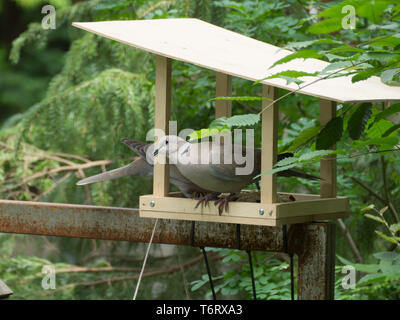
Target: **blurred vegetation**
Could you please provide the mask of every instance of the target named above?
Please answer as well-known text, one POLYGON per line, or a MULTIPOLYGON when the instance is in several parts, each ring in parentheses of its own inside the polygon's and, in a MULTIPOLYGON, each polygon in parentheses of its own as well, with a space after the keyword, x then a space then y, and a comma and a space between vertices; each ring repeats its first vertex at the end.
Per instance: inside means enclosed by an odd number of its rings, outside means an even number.
MULTIPOLYGON (((83 188, 75 186, 78 179, 128 163, 134 155, 118 141, 124 136, 144 141, 146 132, 152 127, 154 107, 154 56, 71 27, 72 21, 93 21, 118 19, 149 19, 183 17, 195 17, 275 45, 301 49, 300 42, 317 52, 331 53, 333 43, 313 42, 326 36, 318 32, 317 24, 336 16, 315 16, 319 12, 338 12, 330 9, 339 3, 359 5, 361 1, 299 1, 295 0, 241 1, 187 0, 183 1, 105 0, 75 1, 62 0, 46 1, 57 8, 56 30, 43 30, 40 24, 42 17, 41 8, 46 2, 39 0, 6 0, 1 3, 0 66, 0 193, 2 199, 41 201, 136 207, 139 194, 151 193, 151 181, 140 178, 111 181, 83 188), (83 171, 82 164, 90 167, 83 171)), ((400 180, 398 152, 372 153, 353 158, 343 157, 338 161, 338 191, 351 199, 352 216, 338 223, 336 293, 338 299, 399 299, 399 274, 397 210, 400 206, 399 191, 400 180), (356 289, 344 290, 341 286, 341 264, 353 264, 358 273, 356 289), (366 218, 362 209, 373 203, 378 208, 388 207, 381 221, 366 218)), ((145 246, 135 243, 22 235, 0 234, 0 279, 14 290, 13 299, 128 299, 132 297, 145 246), (42 267, 52 263, 57 271, 57 290, 42 290, 41 283, 43 278, 42 267)), ((146 272, 151 275, 144 278, 138 299, 196 299, 210 296, 203 266, 200 252, 195 248, 154 245, 146 272)), ((179 120, 178 129, 187 128, 208 128, 214 117, 215 73, 184 63, 173 62, 173 103, 172 118, 179 120)), ((250 273, 245 252, 208 248, 219 298, 236 298, 251 299, 250 273)), ((319 124, 319 100, 295 93, 280 101, 280 148, 293 146, 300 133, 319 124)), ((288 263, 286 256, 253 251, 257 291, 260 299, 290 299, 288 263)), ((399 30, 398 6, 382 0, 378 19, 362 13, 354 30, 324 29, 332 39, 355 46, 374 37, 389 35, 399 30)), ((361 143, 384 133, 398 123, 398 110, 376 119, 385 106, 374 104, 365 131, 361 133, 361 143)), ((319 193, 319 184, 292 178, 278 180, 280 190, 319 193)), ((258 96, 260 88, 244 80, 233 78, 233 96, 258 96)), ((260 112, 260 101, 233 101, 234 114, 242 115, 260 112)), ((345 131, 337 147, 345 151, 353 145, 345 131)), ((315 150, 315 138, 301 146, 301 155, 315 150)), ((388 55, 366 67, 369 74, 387 61, 388 55)), ((390 132, 391 148, 398 145, 398 126, 390 132)), ((373 50, 400 50, 385 43, 377 43, 373 50)), ((317 163, 307 163, 304 168, 311 172, 318 172, 317 163)), ((392 72, 390 81, 396 82, 398 73, 392 72)), ((256 126, 256 139, 259 144, 260 129, 256 126)), ((373 147, 367 142, 367 151, 380 150, 373 147)), ((350 106, 344 105, 341 112, 349 111, 350 106)), ((350 58, 349 52, 343 51, 343 57, 350 58)), ((347 112, 345 128, 351 115, 347 112)), ((288 92, 280 89, 280 96, 288 92)), ((381 67, 380 76, 386 69, 381 67)))

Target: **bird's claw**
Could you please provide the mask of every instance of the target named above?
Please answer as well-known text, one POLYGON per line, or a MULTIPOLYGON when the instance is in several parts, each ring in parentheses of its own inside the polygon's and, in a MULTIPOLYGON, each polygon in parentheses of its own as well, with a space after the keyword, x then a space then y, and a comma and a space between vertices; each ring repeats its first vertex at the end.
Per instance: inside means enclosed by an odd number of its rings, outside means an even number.
POLYGON ((222 214, 224 210, 227 212, 228 212, 229 204, 230 201, 234 201, 238 199, 237 195, 234 193, 224 197, 220 198, 214 202, 215 207, 216 206, 218 205, 218 211, 220 216, 222 214))
POLYGON ((219 193, 213 192, 212 193, 204 194, 197 198, 198 200, 197 205, 196 203, 195 209, 199 207, 202 203, 203 204, 206 206, 208 205, 209 201, 217 199, 219 193))

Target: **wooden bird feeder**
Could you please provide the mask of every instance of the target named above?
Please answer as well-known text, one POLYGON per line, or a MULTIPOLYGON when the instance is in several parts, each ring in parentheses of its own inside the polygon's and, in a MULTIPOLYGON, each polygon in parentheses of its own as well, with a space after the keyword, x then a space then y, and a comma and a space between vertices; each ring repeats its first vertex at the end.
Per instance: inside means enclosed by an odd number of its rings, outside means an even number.
MULTIPOLYGON (((297 59, 285 64, 269 69, 273 63, 292 52, 280 48, 196 19, 171 19, 127 21, 83 22, 72 23, 77 27, 113 40, 156 54, 155 128, 162 129, 167 135, 171 104, 171 59, 190 63, 216 72, 216 96, 231 96, 233 76, 253 81, 263 79, 269 75, 284 70, 293 70, 313 72, 323 70, 329 63, 315 59, 297 59)), ((296 201, 286 202, 279 202, 280 196, 277 191, 276 175, 262 175, 261 180, 260 202, 230 202, 228 211, 219 216, 218 209, 212 204, 194 209, 197 200, 180 197, 169 193, 169 175, 168 164, 155 164, 153 194, 140 196, 140 216, 144 217, 274 226, 304 222, 322 219, 335 219, 349 216, 349 199, 336 196, 336 157, 328 156, 320 161, 320 195, 302 194, 293 194, 296 201)), ((400 100, 399 89, 384 85, 377 76, 354 84, 348 76, 319 81, 297 92, 320 98, 320 121, 322 126, 336 115, 336 103, 400 100)), ((277 159, 278 104, 276 103, 262 114, 262 172, 272 169, 277 159)), ((274 100, 278 97, 278 88, 294 90, 299 88, 294 84, 287 85, 283 79, 268 79, 261 81, 262 96, 274 100)), ((215 118, 232 115, 231 101, 216 100, 215 118)), ((260 108, 268 105, 271 101, 265 100, 260 108)), ((316 79, 308 77, 303 85, 316 79)))

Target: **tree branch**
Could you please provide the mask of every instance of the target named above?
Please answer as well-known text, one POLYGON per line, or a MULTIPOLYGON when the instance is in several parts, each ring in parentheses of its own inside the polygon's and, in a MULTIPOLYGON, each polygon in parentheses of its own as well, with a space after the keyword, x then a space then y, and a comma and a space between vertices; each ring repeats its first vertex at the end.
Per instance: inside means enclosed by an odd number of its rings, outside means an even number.
POLYGON ((355 257, 357 263, 363 263, 363 259, 352 237, 349 231, 344 223, 342 219, 338 219, 338 224, 347 241, 348 242, 353 253, 355 257))

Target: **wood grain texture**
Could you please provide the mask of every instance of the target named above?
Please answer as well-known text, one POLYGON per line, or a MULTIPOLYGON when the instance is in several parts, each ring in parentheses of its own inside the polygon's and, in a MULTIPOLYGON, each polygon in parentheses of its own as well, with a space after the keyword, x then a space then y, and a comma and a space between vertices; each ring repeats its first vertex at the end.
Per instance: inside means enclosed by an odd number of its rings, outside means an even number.
MULTIPOLYGON (((264 111, 261 116, 261 124, 262 128, 261 139, 261 147, 262 151, 261 156, 261 171, 262 173, 272 169, 277 160, 278 120, 278 103, 275 103, 264 111)), ((261 203, 273 203, 277 201, 277 187, 276 174, 269 174, 267 175, 262 175, 260 184, 261 190, 261 195, 260 197, 261 203)), ((278 98, 278 88, 271 87, 263 84, 262 87, 262 96, 270 99, 268 100, 263 100, 262 105, 263 110, 274 100, 278 98)))
POLYGON ((211 203, 207 206, 202 206, 195 208, 197 201, 192 199, 184 198, 164 197, 152 195, 147 195, 141 196, 139 201, 140 207, 140 216, 144 217, 185 220, 202 221, 259 225, 274 226, 285 224, 302 223, 322 219, 335 219, 345 217, 349 215, 349 199, 344 197, 329 199, 322 199, 313 195, 308 196, 293 194, 296 199, 310 199, 284 203, 274 203, 266 204, 254 202, 230 202, 228 211, 219 215, 217 207, 211 203), (260 209, 265 213, 260 216, 260 209), (154 202, 153 206, 150 204, 154 202))
MULTIPOLYGON (((336 155, 330 155, 320 160, 320 176, 321 180, 320 185, 320 194, 322 198, 332 198, 336 197, 337 191, 337 183, 336 181, 337 177, 336 166, 337 168, 336 159, 336 155)), ((330 120, 336 116, 336 102, 325 100, 320 100, 320 124, 323 126, 327 124, 330 120)), ((335 150, 335 145, 331 149, 335 150)))
MULTIPOLYGON (((128 21, 74 22, 74 26, 146 51, 192 64, 212 70, 253 81, 263 79, 275 73, 286 70, 306 71, 310 73, 323 70, 329 63, 316 59, 297 59, 270 69, 273 63, 286 56, 292 52, 211 24, 197 19, 183 18, 176 19, 159 19, 128 21)), ((397 87, 393 87, 383 84, 378 77, 371 77, 366 80, 355 83, 351 82, 350 76, 319 81, 299 91, 301 93, 329 100, 345 102, 400 100, 400 92, 397 87)), ((277 78, 263 80, 262 83, 290 90, 295 90, 299 87, 294 83, 287 85, 286 80, 277 78)), ((303 77, 303 86, 314 81, 316 77, 303 77)))
MULTIPOLYGON (((223 73, 217 72, 216 75, 216 97, 223 97, 232 96, 232 76, 223 73)), ((226 117, 232 117, 232 102, 224 100, 216 100, 215 107, 216 107, 215 114, 215 118, 226 117)))
MULTIPOLYGON (((168 136, 168 126, 170 117, 171 103, 171 59, 161 56, 156 56, 156 69, 155 112, 155 129, 161 129, 168 136)), ((166 157, 162 155, 158 155, 157 158, 165 163, 154 163, 153 193, 156 195, 163 196, 167 196, 169 191, 169 167, 166 157)), ((154 143, 158 143, 156 139, 154 143)))

